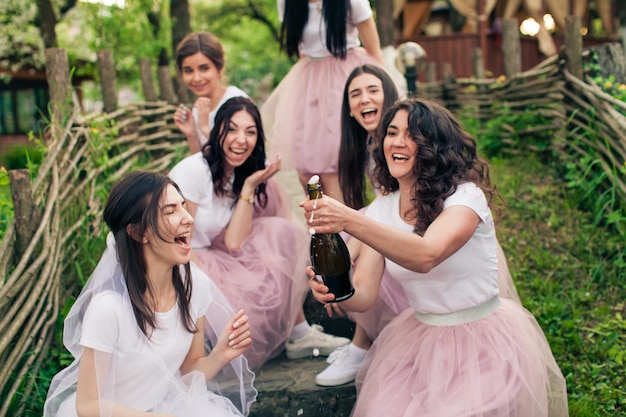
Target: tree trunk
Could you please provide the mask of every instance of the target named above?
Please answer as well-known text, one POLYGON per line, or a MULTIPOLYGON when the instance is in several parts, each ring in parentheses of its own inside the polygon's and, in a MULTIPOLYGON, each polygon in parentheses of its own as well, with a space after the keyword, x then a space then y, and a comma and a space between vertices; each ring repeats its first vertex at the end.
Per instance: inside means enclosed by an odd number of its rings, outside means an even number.
POLYGON ((377 19, 376 23, 381 43, 381 47, 391 46, 395 46, 394 26, 393 17, 393 1, 387 0, 376 0, 376 15, 377 19))
POLYGON ((57 42, 55 29, 57 22, 57 18, 51 2, 50 0, 37 0, 38 12, 38 19, 39 27, 44 43, 45 48, 57 48, 57 42))
POLYGON ((172 24, 172 37, 173 47, 172 49, 174 52, 178 44, 184 37, 192 31, 190 21, 189 5, 188 0, 171 0, 170 11, 170 17, 172 24))

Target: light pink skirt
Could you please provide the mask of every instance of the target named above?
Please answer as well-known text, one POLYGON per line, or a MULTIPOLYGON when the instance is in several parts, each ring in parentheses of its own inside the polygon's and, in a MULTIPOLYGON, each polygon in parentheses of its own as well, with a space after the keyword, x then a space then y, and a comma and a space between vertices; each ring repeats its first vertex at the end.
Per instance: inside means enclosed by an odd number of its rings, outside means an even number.
POLYGON ((362 327, 370 340, 375 340, 385 326, 395 318, 403 311, 409 307, 408 301, 401 285, 387 273, 385 269, 379 289, 378 296, 374 304, 367 310, 363 312, 347 312, 347 316, 353 321, 362 327))
POLYGON ((319 174, 324 173, 336 173, 338 169, 338 158, 341 134, 340 117, 344 86, 349 75, 355 67, 366 64, 376 64, 376 61, 361 48, 356 48, 349 51, 345 60, 334 58, 323 58, 319 59, 301 58, 291 69, 262 106, 261 111, 264 127, 269 143, 268 153, 272 159, 277 153, 281 153, 283 170, 296 168, 299 172, 319 174))
MULTIPOLYGON (((400 283, 388 275, 386 268, 381 281, 377 299, 372 307, 364 312, 347 312, 348 317, 353 321, 362 327, 370 340, 375 340, 378 335, 386 325, 403 311, 410 307, 404 291, 400 283)), ((500 297, 504 298, 508 298, 521 305, 520 299, 510 273, 505 255, 499 243, 498 242, 497 247, 498 271, 498 277, 500 293, 500 297)), ((347 242, 351 237, 344 233, 342 235, 347 242)))
POLYGON ((417 320, 412 309, 407 309, 385 327, 368 352, 357 376, 357 399, 352 415, 356 417, 402 416, 407 417, 517 417, 568 416, 566 388, 564 379, 555 361, 543 332, 532 315, 512 299, 502 299, 496 311, 481 319, 463 324, 447 326, 427 325, 417 320))
POLYGON ((210 248, 195 250, 199 260, 199 265, 217 285, 235 310, 244 309, 249 318, 253 342, 252 346, 245 354, 251 369, 258 370, 265 362, 281 353, 295 323, 296 316, 301 312, 308 288, 305 270, 308 260, 310 236, 304 227, 286 218, 275 216, 286 212, 284 204, 288 204, 277 183, 273 180, 268 183, 267 191, 270 202, 266 208, 254 218, 252 232, 239 250, 229 251, 224 244, 223 233, 214 240, 210 248))

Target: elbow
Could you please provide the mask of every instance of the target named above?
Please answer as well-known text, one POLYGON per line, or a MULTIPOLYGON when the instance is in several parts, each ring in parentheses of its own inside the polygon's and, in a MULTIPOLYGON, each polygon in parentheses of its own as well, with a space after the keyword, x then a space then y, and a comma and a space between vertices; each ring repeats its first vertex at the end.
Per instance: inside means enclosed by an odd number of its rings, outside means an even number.
POLYGON ((414 266, 413 270, 416 272, 421 273, 428 273, 437 266, 441 263, 442 259, 436 257, 432 257, 432 258, 425 259, 414 266))
POLYGON ((235 241, 232 239, 225 239, 224 243, 226 247, 229 252, 233 252, 239 250, 241 247, 241 242, 237 241, 235 241))
MULTIPOLYGON (((78 417, 89 417, 94 416, 93 410, 99 410, 99 404, 94 404, 83 401, 79 401, 78 398, 75 404, 76 408, 76 413, 78 417)), ((94 415, 99 415, 99 411, 98 413, 94 415)))
POLYGON ((433 269, 435 265, 428 263, 421 263, 417 265, 416 265, 412 268, 411 269, 416 272, 425 274, 429 272, 433 269))

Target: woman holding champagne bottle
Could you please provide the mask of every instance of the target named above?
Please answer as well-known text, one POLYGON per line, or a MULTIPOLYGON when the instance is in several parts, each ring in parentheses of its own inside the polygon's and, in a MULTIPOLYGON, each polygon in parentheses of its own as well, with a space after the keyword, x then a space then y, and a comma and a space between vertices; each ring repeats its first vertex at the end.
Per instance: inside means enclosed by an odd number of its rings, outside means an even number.
MULTIPOLYGON (((364 212, 367 210, 366 181, 376 184, 371 175, 374 165, 372 155, 377 128, 384 112, 393 105, 398 98, 397 89, 386 71, 379 67, 367 64, 354 69, 349 76, 344 89, 341 116, 341 142, 339 160, 339 178, 344 200, 347 206, 364 212)), ((334 386, 352 381, 355 377, 367 350, 373 341, 388 322, 409 306, 406 296, 398 282, 390 278, 385 270, 376 302, 371 308, 364 312, 348 312, 348 316, 356 323, 351 345, 340 347, 328 357, 329 366, 316 377, 316 384, 324 386, 334 386)), ((503 251, 498 243, 498 272, 501 296, 520 301, 511 277, 503 251)), ((357 239, 352 239, 347 238, 347 242, 352 258, 357 262, 361 244, 357 239)), ((373 186, 374 192, 378 193, 377 187, 373 186)))
MULTIPOLYGON (((433 416, 442 417, 465 416, 489 417, 536 416, 566 417, 568 413, 565 381, 541 329, 532 315, 516 301, 499 296, 497 246, 494 224, 489 204, 495 194, 490 182, 488 165, 476 155, 476 140, 465 132, 452 114, 442 106, 427 100, 413 99, 398 102, 383 115, 380 131, 384 134, 373 153, 375 161, 374 177, 383 192, 363 214, 328 197, 303 203, 306 219, 317 233, 346 232, 363 243, 354 274, 355 295, 340 305, 348 311, 366 311, 377 298, 384 269, 404 287, 410 306, 387 325, 374 341, 356 378, 357 399, 353 412, 354 416, 433 416)), ((309 285, 318 301, 328 303, 333 299, 324 285, 315 280, 313 271, 309 269, 309 285)))

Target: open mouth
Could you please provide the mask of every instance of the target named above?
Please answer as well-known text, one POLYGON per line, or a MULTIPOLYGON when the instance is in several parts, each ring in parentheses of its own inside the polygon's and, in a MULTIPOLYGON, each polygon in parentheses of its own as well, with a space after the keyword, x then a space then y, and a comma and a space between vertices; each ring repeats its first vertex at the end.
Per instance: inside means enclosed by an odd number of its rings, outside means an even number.
POLYGON ((407 155, 395 153, 391 155, 394 161, 405 161, 409 160, 409 156, 407 155))
POLYGON ((241 155, 245 154, 246 150, 244 149, 237 149, 229 148, 230 152, 236 155, 241 155))
POLYGON ((377 109, 366 109, 361 112, 362 117, 365 122, 375 122, 377 117, 378 112, 377 109))
POLYGON ((187 249, 190 245, 190 234, 189 232, 178 235, 174 239, 175 243, 187 249))

